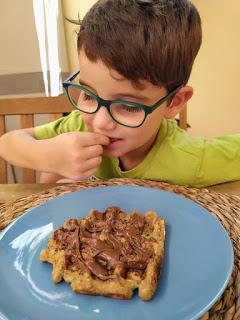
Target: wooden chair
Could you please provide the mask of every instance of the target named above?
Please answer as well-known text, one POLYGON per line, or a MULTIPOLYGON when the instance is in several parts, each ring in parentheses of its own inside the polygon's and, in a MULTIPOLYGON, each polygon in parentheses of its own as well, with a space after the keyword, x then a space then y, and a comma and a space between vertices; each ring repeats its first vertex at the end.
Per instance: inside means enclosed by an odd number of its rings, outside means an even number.
MULTIPOLYGON (((7 99, 0 99, 0 136, 6 133, 6 116, 14 115, 20 117, 20 127, 25 128, 34 127, 34 115, 41 114, 49 114, 49 121, 53 121, 63 116, 63 113, 71 112, 73 109, 66 96, 62 95, 63 96, 51 97, 23 98, 7 99)), ((22 168, 20 168, 21 174, 21 183, 36 183, 36 172, 33 170, 22 168)), ((4 159, 0 158, 0 183, 8 183, 7 163, 4 159)), ((182 111, 179 116, 179 126, 186 130, 187 128, 187 108, 185 107, 182 111)))
POLYGON ((188 126, 187 121, 187 105, 185 105, 185 106, 181 111, 179 114, 179 124, 180 128, 185 129, 183 130, 187 130, 188 126))
MULTIPOLYGON (((25 128, 34 127, 34 115, 43 114, 49 115, 49 121, 55 120, 63 116, 63 113, 71 112, 73 110, 71 105, 65 95, 60 95, 62 96, 52 97, 17 98, 11 99, 0 99, 0 136, 6 133, 6 116, 14 115, 20 117, 20 127, 25 128)), ((33 170, 21 168, 21 177, 22 175, 21 183, 36 183, 36 172, 33 170)), ((7 162, 0 157, 0 183, 8 183, 7 162)))

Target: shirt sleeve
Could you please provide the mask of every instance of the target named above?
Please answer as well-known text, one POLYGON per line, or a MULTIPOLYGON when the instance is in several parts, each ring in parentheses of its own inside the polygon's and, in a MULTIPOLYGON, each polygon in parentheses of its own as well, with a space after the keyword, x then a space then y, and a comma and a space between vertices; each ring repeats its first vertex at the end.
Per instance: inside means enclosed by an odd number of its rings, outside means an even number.
POLYGON ((209 140, 210 141, 205 140, 203 145, 201 158, 199 163, 199 167, 196 173, 196 178, 195 187, 203 187, 216 184, 233 181, 240 180, 240 134, 236 135, 232 135, 219 137, 209 140))
POLYGON ((76 111, 73 111, 67 116, 61 118, 57 120, 43 125, 37 126, 34 129, 35 138, 38 140, 47 139, 49 139, 61 134, 68 132, 81 131, 88 131, 87 127, 82 118, 81 117, 80 112, 76 111))

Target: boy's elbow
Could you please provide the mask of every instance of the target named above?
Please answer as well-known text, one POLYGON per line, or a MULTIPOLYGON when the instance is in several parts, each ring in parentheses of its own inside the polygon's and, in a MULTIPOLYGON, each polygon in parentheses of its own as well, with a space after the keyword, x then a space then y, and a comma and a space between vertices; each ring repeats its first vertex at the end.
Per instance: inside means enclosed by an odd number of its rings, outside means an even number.
POLYGON ((10 132, 3 134, 0 138, 0 156, 3 157, 4 157, 5 151, 7 149, 6 147, 8 143, 9 133, 10 132))
POLYGON ((19 149, 19 147, 24 147, 24 141, 29 138, 35 139, 34 133, 34 129, 32 128, 26 128, 28 129, 24 129, 12 130, 0 136, 0 156, 4 158, 9 154, 15 153, 14 152, 14 151, 19 149))

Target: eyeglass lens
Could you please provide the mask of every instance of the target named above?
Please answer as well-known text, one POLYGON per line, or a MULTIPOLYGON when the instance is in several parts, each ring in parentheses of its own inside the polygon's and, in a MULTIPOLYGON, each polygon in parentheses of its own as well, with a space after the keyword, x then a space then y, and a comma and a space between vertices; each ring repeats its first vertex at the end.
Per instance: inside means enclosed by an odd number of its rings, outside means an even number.
MULTIPOLYGON (((141 124, 144 120, 145 116, 145 112, 143 108, 122 103, 112 103, 110 106, 109 111, 113 119, 122 124, 128 126, 137 126, 141 124)), ((72 86, 68 86, 68 93, 71 101, 80 111, 88 113, 95 113, 98 107, 98 102, 96 96, 92 95, 78 87, 72 86)))

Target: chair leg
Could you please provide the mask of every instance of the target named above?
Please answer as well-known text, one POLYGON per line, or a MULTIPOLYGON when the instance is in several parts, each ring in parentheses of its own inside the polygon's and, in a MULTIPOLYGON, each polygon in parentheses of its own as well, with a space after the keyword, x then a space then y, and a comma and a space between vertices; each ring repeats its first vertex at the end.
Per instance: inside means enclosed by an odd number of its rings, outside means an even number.
POLYGON ((183 130, 187 130, 187 106, 185 106, 181 111, 179 115, 179 124, 180 128, 185 129, 183 130))
POLYGON ((15 184, 18 183, 17 180, 16 174, 14 166, 10 164, 11 173, 12 173, 13 180, 15 184))

